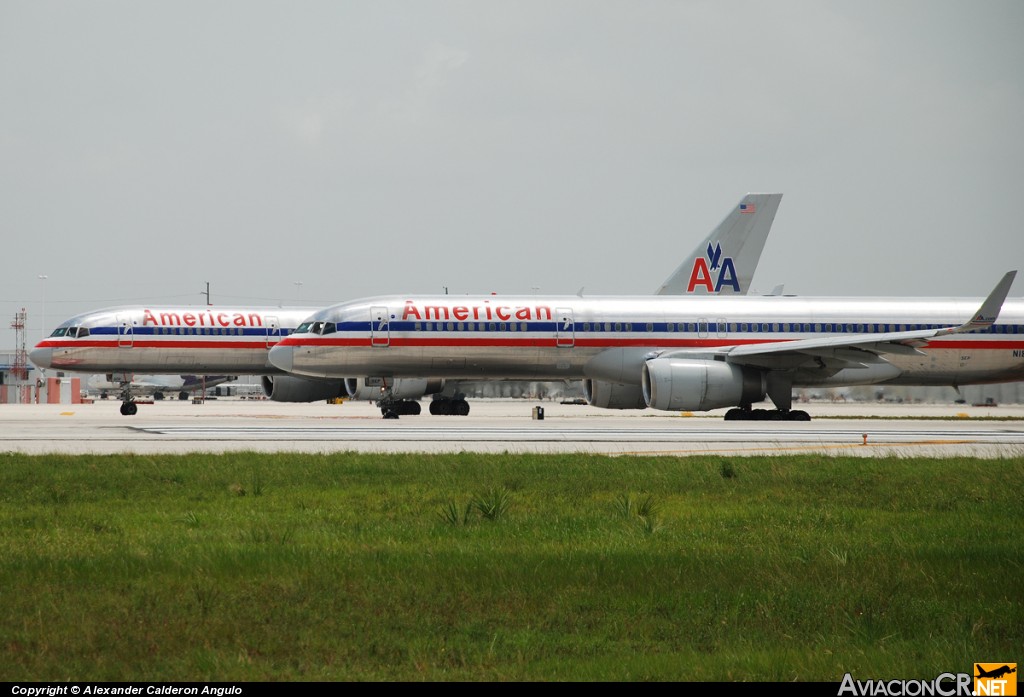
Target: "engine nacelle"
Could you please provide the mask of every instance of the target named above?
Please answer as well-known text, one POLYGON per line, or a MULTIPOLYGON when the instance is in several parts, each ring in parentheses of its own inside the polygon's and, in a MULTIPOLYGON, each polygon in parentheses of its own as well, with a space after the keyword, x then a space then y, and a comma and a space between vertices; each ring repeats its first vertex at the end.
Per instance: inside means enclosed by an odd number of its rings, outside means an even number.
POLYGON ((655 409, 670 411, 704 411, 726 407, 732 407, 763 401, 766 394, 766 378, 762 371, 730 364, 723 361, 670 358, 658 358, 646 362, 642 370, 642 389, 646 405, 655 409))
POLYGON ((647 407, 641 386, 608 382, 599 380, 585 379, 583 383, 584 395, 588 404, 592 406, 609 409, 643 409, 647 407))
POLYGON ((312 402, 337 398, 346 396, 342 379, 322 380, 279 375, 277 376, 263 376, 261 381, 264 393, 271 400, 281 402, 312 402))
POLYGON ((391 388, 391 395, 394 399, 405 400, 417 400, 425 395, 438 393, 442 391, 446 382, 442 379, 400 378, 368 378, 348 378, 344 380, 345 390, 350 399, 357 400, 376 401, 382 397, 385 385, 391 388))

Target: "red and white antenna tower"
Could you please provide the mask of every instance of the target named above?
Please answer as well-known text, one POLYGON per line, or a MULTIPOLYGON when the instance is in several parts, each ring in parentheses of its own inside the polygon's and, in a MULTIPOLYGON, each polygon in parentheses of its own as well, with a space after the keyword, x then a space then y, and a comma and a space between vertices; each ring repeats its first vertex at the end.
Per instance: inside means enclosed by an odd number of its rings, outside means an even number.
POLYGON ((16 338, 16 346, 13 364, 11 368, 11 374, 14 379, 24 382, 28 377, 28 370, 26 346, 26 337, 27 315, 25 308, 23 308, 18 312, 16 312, 15 317, 10 326, 15 330, 16 338))

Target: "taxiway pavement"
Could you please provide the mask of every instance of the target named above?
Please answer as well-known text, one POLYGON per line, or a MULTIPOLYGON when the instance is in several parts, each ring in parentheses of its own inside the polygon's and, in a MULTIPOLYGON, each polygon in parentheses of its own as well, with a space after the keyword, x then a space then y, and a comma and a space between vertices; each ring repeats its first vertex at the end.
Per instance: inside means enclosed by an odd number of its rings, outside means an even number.
POLYGON ((522 400, 472 400, 470 416, 429 416, 424 401, 422 414, 386 421, 372 404, 363 402, 296 404, 229 398, 200 403, 169 401, 141 404, 136 416, 122 416, 114 399, 75 405, 0 405, 0 452, 81 454, 221 452, 232 451, 277 452, 570 452, 624 455, 746 455, 816 453, 864 456, 933 456, 1024 457, 1024 405, 974 406, 962 404, 813 403, 797 405, 812 414, 812 422, 725 422, 723 410, 702 414, 603 410, 584 405, 522 400), (543 419, 534 418, 537 405, 544 409, 543 419))

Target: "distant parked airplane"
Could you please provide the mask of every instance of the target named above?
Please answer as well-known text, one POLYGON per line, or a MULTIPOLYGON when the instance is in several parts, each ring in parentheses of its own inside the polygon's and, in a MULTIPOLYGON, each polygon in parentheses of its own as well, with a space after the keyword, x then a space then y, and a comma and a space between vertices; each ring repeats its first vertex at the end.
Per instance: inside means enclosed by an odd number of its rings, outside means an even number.
POLYGON ((167 395, 177 395, 179 400, 186 400, 191 393, 214 387, 229 382, 237 380, 237 376, 161 375, 143 375, 108 374, 104 375, 93 375, 86 381, 87 389, 98 393, 104 400, 111 393, 120 395, 126 381, 133 394, 152 395, 155 400, 162 400, 167 395))

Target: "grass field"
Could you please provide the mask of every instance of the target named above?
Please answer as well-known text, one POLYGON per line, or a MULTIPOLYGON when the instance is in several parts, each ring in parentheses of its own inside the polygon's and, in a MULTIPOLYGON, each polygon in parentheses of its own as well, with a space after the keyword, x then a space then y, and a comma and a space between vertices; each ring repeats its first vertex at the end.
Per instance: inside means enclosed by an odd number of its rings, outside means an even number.
POLYGON ((970 672, 973 662, 1021 662, 1024 643, 1024 516, 1024 457, 992 460, 872 459, 829 457, 687 458, 560 455, 267 455, 240 453, 223 455, 54 457, 0 454, 0 680, 391 681, 833 681, 850 671, 856 679, 933 678, 943 672, 970 672))

